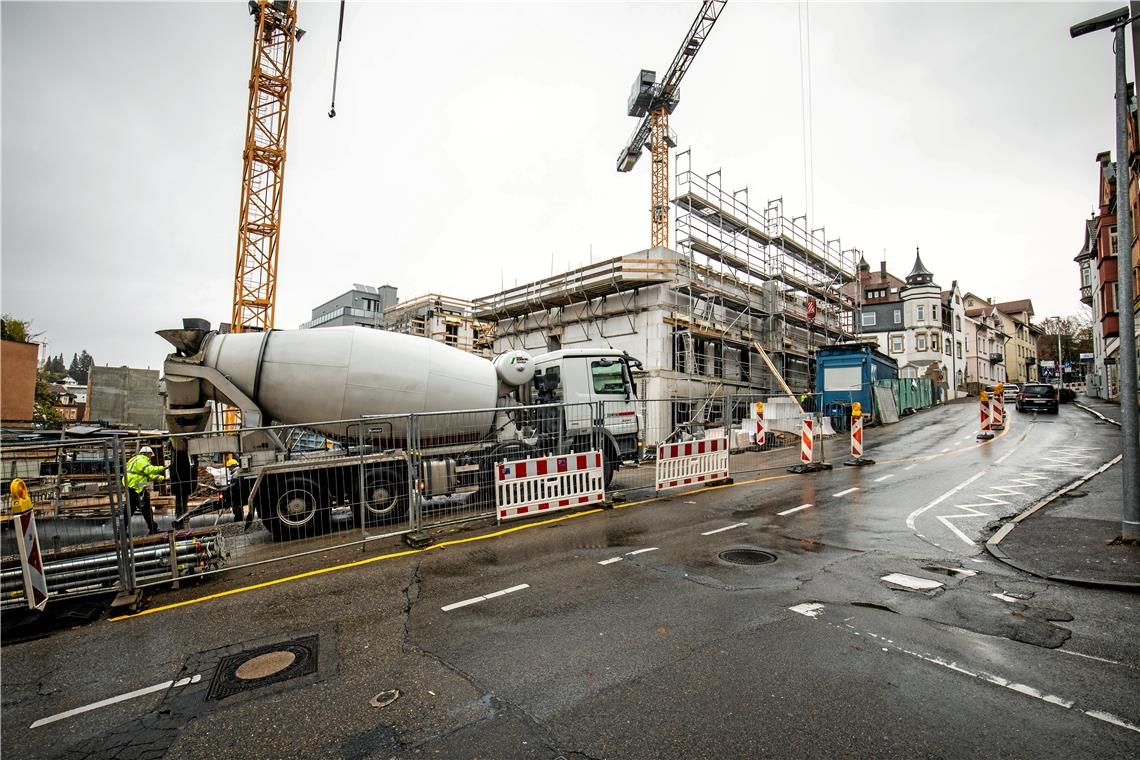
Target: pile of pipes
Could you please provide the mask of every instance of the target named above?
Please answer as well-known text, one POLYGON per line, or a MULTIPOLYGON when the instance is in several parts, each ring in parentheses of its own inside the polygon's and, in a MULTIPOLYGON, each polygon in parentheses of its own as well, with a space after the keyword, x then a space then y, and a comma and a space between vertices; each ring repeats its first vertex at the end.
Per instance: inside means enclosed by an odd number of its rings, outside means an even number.
MULTIPOLYGON (((216 568, 220 563, 221 548, 218 534, 204 536, 194 536, 178 539, 172 543, 160 543, 134 547, 133 552, 136 583, 179 578, 216 568)), ((120 579, 118 554, 114 550, 43 563, 50 597, 111 590, 118 586, 120 579)), ((0 605, 6 607, 17 604, 24 604, 25 594, 21 567, 16 565, 0 568, 0 605)))

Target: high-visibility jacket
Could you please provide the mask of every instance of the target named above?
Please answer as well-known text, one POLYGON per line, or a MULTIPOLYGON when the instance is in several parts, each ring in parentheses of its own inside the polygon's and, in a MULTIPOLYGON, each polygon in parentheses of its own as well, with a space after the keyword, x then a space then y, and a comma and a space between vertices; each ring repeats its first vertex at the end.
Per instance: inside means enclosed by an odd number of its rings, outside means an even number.
POLYGON ((149 458, 144 454, 140 453, 131 458, 127 464, 124 482, 126 486, 137 493, 141 493, 150 481, 164 480, 165 468, 151 464, 149 458))

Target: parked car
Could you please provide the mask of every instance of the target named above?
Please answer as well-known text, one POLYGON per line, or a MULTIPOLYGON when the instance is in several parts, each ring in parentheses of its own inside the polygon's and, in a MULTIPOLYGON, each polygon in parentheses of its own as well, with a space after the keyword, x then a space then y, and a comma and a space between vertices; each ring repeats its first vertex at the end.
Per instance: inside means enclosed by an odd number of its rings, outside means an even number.
POLYGON ((1015 384, 1004 384, 1003 389, 1003 401, 1016 401, 1020 390, 1019 386, 1015 384))
POLYGON ((1059 407, 1058 393, 1055 387, 1047 384, 1039 383, 1027 383, 1020 388, 1017 396, 1016 407, 1019 412, 1032 411, 1050 411, 1057 415, 1059 407))

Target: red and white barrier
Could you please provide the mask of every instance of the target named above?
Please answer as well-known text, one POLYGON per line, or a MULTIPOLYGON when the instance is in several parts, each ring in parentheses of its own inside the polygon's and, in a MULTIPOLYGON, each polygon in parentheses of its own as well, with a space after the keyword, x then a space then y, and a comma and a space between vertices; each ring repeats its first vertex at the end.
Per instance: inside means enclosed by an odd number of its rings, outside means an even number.
POLYGON ((677 443, 664 444, 657 446, 656 475, 656 491, 665 489, 698 483, 709 483, 729 479, 729 453, 727 437, 714 438, 677 443))
POLYGON ((25 597, 28 607, 43 611, 48 600, 48 589, 42 561, 35 522, 35 512, 24 481, 20 479, 14 479, 10 485, 11 508, 24 583, 25 597))
POLYGON ((542 457, 501 463, 496 468, 496 506, 499 521, 536 513, 556 511, 568 508, 600 503, 605 499, 603 454, 597 450, 583 453, 542 457))
POLYGON ((1004 429, 1004 419, 1003 394, 995 394, 991 400, 992 408, 992 420, 991 427, 998 430, 1004 429))
POLYGON ((863 451, 863 424, 862 417, 852 417, 851 424, 851 456, 857 458, 862 457, 863 451))
POLYGON ((804 464, 811 464, 813 460, 814 420, 805 418, 802 422, 801 435, 801 462, 804 464))
POLYGON ((987 399, 980 402, 980 431, 976 437, 979 439, 989 439, 995 437, 991 431, 992 422, 991 409, 992 399, 987 399))

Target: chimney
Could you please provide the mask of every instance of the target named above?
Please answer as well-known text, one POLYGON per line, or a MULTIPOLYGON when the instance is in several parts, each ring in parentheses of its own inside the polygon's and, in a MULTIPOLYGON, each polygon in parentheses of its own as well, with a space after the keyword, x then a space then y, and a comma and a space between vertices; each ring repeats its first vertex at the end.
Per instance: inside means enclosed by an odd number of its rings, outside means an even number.
POLYGON ((885 281, 887 278, 887 272, 885 259, 880 262, 880 275, 881 279, 885 281))

